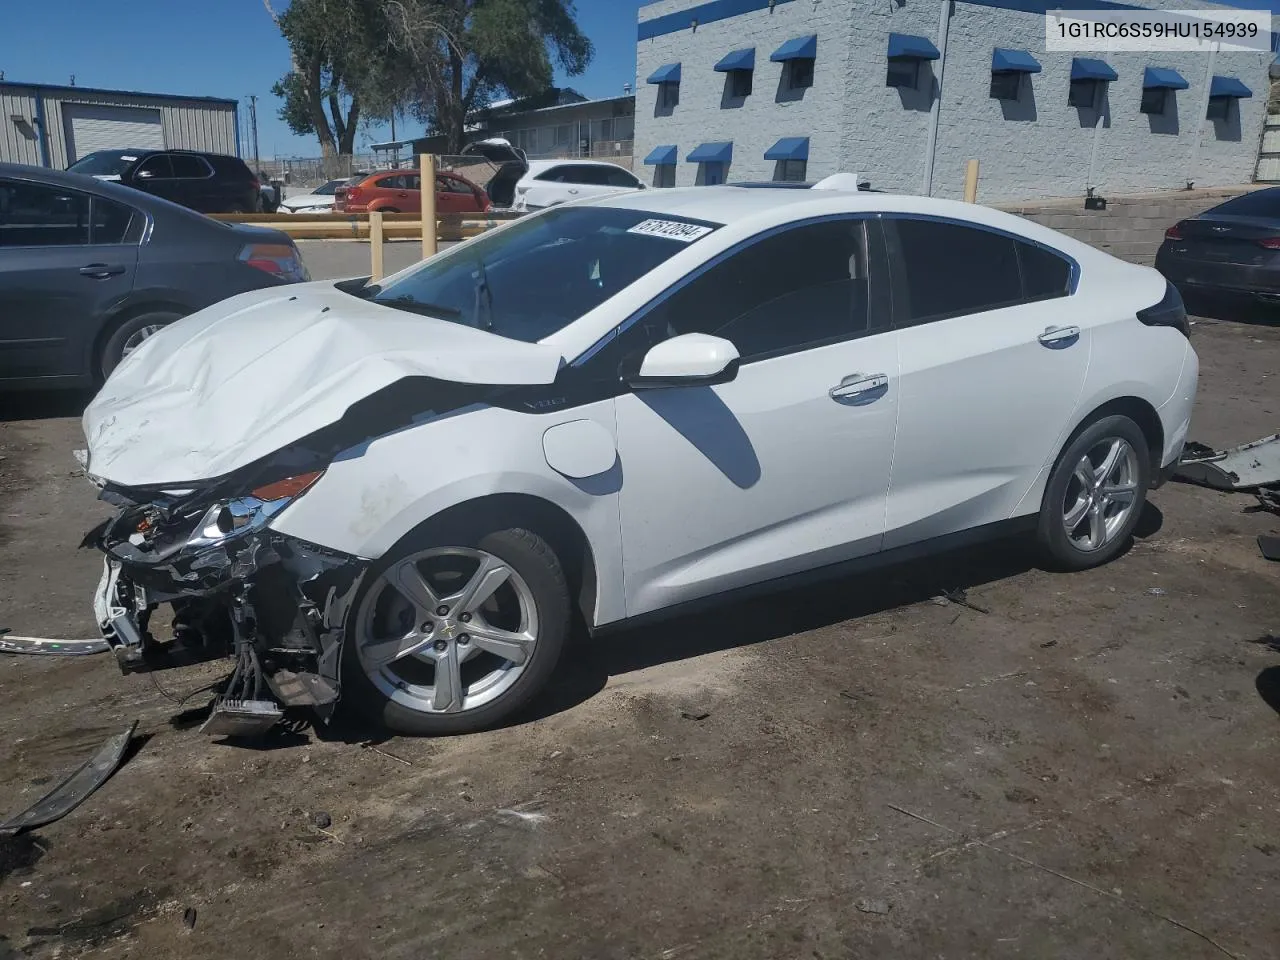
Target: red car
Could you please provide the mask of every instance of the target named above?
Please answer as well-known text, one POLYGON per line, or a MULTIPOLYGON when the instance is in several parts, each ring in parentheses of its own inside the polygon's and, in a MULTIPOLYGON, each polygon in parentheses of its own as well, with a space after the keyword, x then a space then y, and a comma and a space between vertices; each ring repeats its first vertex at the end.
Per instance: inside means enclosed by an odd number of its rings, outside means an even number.
MULTIPOLYGON (((420 172, 416 169, 401 169, 373 173, 356 182, 349 182, 336 190, 333 210, 337 213, 366 213, 371 211, 413 213, 421 212, 420 172)), ((483 213, 491 208, 490 200, 483 188, 456 174, 440 172, 436 174, 436 213, 483 213)))

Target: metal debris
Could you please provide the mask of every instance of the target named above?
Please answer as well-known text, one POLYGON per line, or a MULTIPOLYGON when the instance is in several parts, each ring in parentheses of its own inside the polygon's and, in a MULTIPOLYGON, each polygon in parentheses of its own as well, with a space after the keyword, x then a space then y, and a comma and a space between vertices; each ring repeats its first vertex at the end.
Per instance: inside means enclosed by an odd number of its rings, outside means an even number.
POLYGON ((65 640, 12 635, 7 628, 0 628, 0 653, 48 655, 53 656, 76 656, 103 653, 111 648, 105 639, 78 640, 65 640))
POLYGON ((312 819, 315 826, 319 829, 327 829, 332 825, 332 821, 331 817, 327 812, 319 811, 313 815, 312 819))
POLYGON ((941 595, 945 600, 950 602, 984 614, 990 614, 989 609, 972 602, 967 598, 967 591, 961 587, 953 590, 944 590, 941 595))
POLYGON ((1152 587, 1147 590, 1147 594, 1158 597, 1167 595, 1167 590, 1160 587, 1152 587))
POLYGON ((183 925, 187 931, 193 930, 196 924, 197 916, 197 910, 193 907, 189 907, 184 911, 183 920, 183 925))
POLYGON ((1223 490, 1250 490, 1262 487, 1280 487, 1280 432, 1243 445, 1221 451, 1193 442, 1186 445, 1174 476, 1185 481, 1223 490))
POLYGON ((106 782, 119 766, 130 743, 137 725, 136 719, 124 732, 110 737, 93 756, 34 804, 21 813, 0 824, 0 837, 15 836, 25 831, 50 824, 64 817, 106 782))
POLYGON ((710 716, 710 712, 697 712, 697 713, 682 710, 681 717, 687 720, 698 722, 706 719, 710 716))

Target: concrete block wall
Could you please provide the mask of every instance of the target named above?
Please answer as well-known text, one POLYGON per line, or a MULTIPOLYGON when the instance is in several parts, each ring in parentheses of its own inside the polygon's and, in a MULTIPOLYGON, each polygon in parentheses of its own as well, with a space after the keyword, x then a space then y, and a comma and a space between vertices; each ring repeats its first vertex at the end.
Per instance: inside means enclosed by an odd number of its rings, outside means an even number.
POLYGON ((1152 266, 1166 229, 1180 220, 1194 216, 1233 197, 1257 188, 1250 184, 1221 188, 1109 197, 1106 210, 1085 210, 1081 199, 1013 204, 991 203, 992 207, 1021 216, 1132 262, 1152 266))
MULTIPOLYGON (((1209 81, 1206 56, 1196 53, 1099 53, 1045 52, 1044 16, 963 0, 953 3, 942 88, 929 64, 922 65, 919 91, 885 86, 888 33, 919 34, 939 44, 939 0, 785 0, 774 5, 638 41, 635 155, 641 160, 655 145, 675 143, 679 150, 676 185, 692 185, 698 169, 683 159, 697 143, 729 139, 735 144, 728 180, 772 179, 775 167, 762 153, 782 136, 810 136, 809 180, 842 171, 866 173, 879 189, 923 193, 931 103, 941 89, 932 193, 946 198, 962 196, 965 164, 971 157, 982 162, 985 197, 998 200, 1082 196, 1090 183, 1102 194, 1183 187, 1189 179, 1201 187, 1251 182, 1266 111, 1269 53, 1219 52, 1213 73, 1240 77, 1256 94, 1239 102, 1227 121, 1205 121, 1203 95, 1209 81), (767 56, 786 39, 811 33, 819 36, 814 86, 797 99, 785 99, 778 85, 782 65, 770 63, 767 56), (1119 73, 1096 112, 1067 105, 1071 59, 1077 55, 1102 57, 1119 73), (989 98, 991 54, 995 45, 1027 50, 1042 63, 1042 72, 1023 79, 1019 101, 1005 102, 989 98), (1175 93, 1165 115, 1151 116, 1139 112, 1143 74, 1148 65, 1177 69, 1191 86, 1175 93), (738 103, 725 98, 725 76, 712 69, 725 52, 747 46, 757 48, 753 95, 738 103), (659 65, 682 63, 680 102, 669 114, 656 108, 656 88, 644 81, 659 65)), ((641 22, 674 13, 704 9, 705 0, 661 0, 640 9, 641 22)), ((1179 10, 1220 6, 1199 0, 1179 0, 1179 10)))

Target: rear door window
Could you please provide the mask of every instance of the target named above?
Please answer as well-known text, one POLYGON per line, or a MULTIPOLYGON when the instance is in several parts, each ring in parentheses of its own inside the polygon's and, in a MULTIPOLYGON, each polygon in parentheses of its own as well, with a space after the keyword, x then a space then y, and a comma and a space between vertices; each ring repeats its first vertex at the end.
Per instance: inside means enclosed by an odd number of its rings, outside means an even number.
POLYGON ((1027 302, 1065 296, 1070 293, 1072 266, 1064 257, 1045 248, 1031 243, 1016 242, 1024 286, 1024 295, 1027 302))
POLYGON ((1013 305, 1023 300, 1022 282, 1015 240, 1011 236, 953 222, 906 218, 887 218, 885 223, 894 274, 894 315, 897 326, 909 326, 1013 305))
POLYGON ((22 181, 0 180, 0 247, 55 247, 84 245, 89 243, 89 196, 75 191, 22 181))
POLYGON ((177 179, 191 179, 206 178, 212 175, 212 169, 204 159, 198 156, 183 154, 170 154, 170 160, 173 170, 173 176, 177 179))
POLYGON ((135 213, 130 207, 114 201, 94 196, 92 200, 91 233, 90 242, 95 245, 121 244, 126 242, 135 213))
POLYGON ((605 179, 609 186, 633 189, 639 186, 639 181, 631 174, 619 167, 614 168, 603 168, 605 172, 605 179))
POLYGON ((134 176, 139 179, 153 180, 172 179, 174 174, 169 155, 165 154, 155 154, 146 158, 139 166, 134 176))

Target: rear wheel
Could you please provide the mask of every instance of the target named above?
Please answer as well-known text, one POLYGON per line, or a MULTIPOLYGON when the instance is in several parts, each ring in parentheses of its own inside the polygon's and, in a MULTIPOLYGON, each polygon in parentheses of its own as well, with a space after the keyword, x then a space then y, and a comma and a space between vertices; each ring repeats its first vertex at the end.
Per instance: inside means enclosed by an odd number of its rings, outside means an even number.
POLYGON ((1042 503, 1038 532, 1040 548, 1051 565, 1063 570, 1081 570, 1107 563, 1127 546, 1142 511, 1151 476, 1147 439, 1134 420, 1120 414, 1101 418, 1084 429, 1067 446, 1051 474, 1042 503))
POLYGON ((100 379, 105 380, 122 360, 131 353, 147 339, 165 326, 181 318, 180 314, 169 312, 150 312, 127 319, 114 331, 104 344, 99 358, 98 371, 100 379))
POLYGON ((543 687, 556 666, 570 630, 571 610, 567 584, 558 559, 542 539, 526 529, 512 528, 477 537, 457 537, 449 544, 407 547, 374 571, 348 621, 344 683, 365 715, 399 732, 418 735, 462 733, 493 727, 527 704, 543 687))

